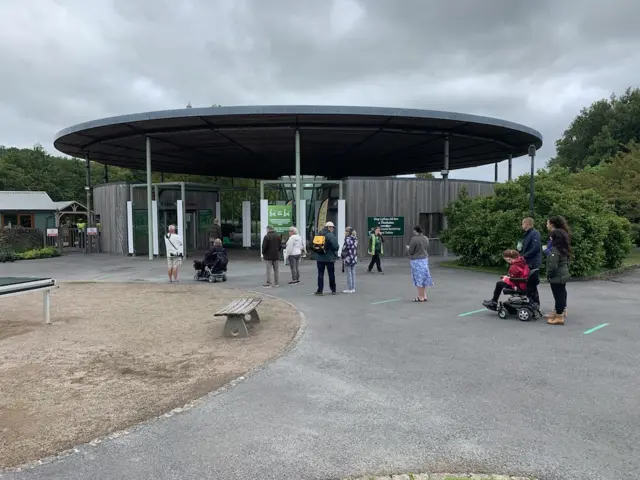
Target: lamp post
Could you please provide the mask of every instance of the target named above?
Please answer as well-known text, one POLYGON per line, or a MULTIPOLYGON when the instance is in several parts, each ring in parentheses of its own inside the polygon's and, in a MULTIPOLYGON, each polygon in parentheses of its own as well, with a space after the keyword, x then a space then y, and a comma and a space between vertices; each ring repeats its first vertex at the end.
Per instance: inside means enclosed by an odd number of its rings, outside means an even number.
POLYGON ((534 184, 535 162, 536 148, 533 144, 528 147, 528 155, 530 156, 531 162, 530 186, 529 203, 530 211, 530 215, 533 219, 534 213, 534 184))

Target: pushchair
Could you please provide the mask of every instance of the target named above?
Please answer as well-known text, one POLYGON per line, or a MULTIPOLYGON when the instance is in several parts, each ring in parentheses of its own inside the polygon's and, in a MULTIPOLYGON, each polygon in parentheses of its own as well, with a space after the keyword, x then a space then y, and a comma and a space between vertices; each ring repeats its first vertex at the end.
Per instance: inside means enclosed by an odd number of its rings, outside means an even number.
POLYGON ((198 260, 194 260, 194 268, 196 272, 194 275, 194 280, 199 281, 209 281, 210 283, 225 282, 227 281, 227 272, 228 258, 225 249, 220 249, 207 255, 203 261, 198 260))
POLYGON ((542 317, 539 307, 534 298, 534 293, 539 282, 539 269, 531 269, 526 279, 512 278, 512 282, 522 282, 526 281, 526 289, 524 290, 517 288, 507 288, 503 289, 503 294, 510 296, 506 301, 499 301, 496 307, 486 307, 491 310, 497 311, 499 318, 505 319, 512 315, 516 315, 519 320, 526 322, 542 317))

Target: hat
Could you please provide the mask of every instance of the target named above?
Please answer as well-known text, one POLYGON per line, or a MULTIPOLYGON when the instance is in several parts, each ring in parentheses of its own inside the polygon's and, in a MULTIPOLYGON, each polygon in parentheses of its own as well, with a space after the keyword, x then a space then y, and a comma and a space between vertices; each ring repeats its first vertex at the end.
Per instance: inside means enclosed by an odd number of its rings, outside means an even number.
POLYGON ((326 223, 325 226, 326 227, 334 227, 336 226, 332 223, 334 222, 330 222, 330 221, 326 223))

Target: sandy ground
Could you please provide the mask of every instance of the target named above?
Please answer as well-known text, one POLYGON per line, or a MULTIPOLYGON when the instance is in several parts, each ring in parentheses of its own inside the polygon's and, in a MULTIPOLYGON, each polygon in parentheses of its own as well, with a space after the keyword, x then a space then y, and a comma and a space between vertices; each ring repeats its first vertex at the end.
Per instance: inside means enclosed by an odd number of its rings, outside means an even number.
POLYGON ((10 467, 49 455, 126 427, 182 405, 218 387, 281 352, 296 334, 300 324, 299 314, 282 301, 266 298, 258 309, 262 322, 253 332, 251 339, 228 339, 223 336, 224 317, 213 318, 214 312, 243 293, 204 283, 195 285, 170 285, 90 283, 63 283, 52 295, 51 307, 52 325, 44 325, 42 318, 42 294, 36 293, 2 299, 0 306, 0 467, 10 467))

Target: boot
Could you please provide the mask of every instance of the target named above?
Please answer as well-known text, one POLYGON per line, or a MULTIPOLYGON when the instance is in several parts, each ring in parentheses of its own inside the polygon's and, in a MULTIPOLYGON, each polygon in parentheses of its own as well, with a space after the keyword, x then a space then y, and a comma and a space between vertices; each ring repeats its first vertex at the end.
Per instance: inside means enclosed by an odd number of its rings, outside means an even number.
POLYGON ((565 321, 564 320, 564 314, 558 314, 554 312, 553 316, 549 318, 548 317, 547 323, 550 325, 564 325, 565 321))
POLYGON ((555 310, 544 315, 545 320, 546 319, 549 319, 554 318, 556 314, 555 310))

